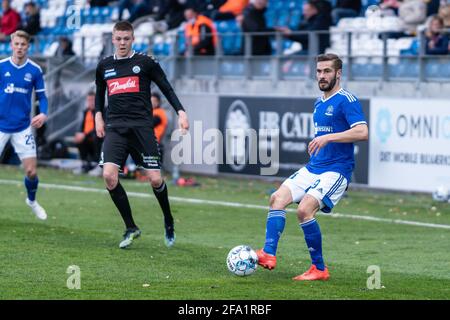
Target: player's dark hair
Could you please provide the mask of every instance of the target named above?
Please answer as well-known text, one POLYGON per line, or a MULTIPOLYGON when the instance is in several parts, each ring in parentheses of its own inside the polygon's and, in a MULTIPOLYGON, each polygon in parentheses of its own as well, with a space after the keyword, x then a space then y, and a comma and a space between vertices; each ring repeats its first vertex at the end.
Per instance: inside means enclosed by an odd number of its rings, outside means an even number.
POLYGON ((113 28, 113 31, 129 31, 134 32, 134 28, 133 28, 132 24, 127 21, 120 21, 116 23, 113 28))
POLYGON ((89 90, 87 94, 87 96, 91 96, 95 95, 95 91, 91 90, 89 90))
POLYGON ((316 57, 316 62, 328 61, 332 61, 333 62, 333 66, 337 72, 337 70, 342 70, 343 61, 340 59, 338 55, 332 53, 328 53, 326 54, 321 54, 316 57))

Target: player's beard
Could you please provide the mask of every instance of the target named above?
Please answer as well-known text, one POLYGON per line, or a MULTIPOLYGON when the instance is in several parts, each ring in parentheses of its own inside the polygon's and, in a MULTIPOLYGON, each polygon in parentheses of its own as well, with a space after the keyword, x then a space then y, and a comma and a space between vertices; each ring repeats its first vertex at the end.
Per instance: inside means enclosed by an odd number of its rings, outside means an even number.
POLYGON ((335 77, 331 80, 327 86, 323 87, 321 87, 321 83, 319 80, 318 85, 320 90, 324 92, 328 92, 332 90, 336 84, 337 80, 337 75, 335 75, 335 77))

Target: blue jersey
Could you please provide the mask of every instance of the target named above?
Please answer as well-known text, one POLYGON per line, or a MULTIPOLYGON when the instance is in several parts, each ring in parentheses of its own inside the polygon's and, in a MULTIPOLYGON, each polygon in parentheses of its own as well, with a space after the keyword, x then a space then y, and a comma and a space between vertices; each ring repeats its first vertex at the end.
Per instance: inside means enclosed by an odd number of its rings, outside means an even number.
POLYGON ((40 102, 40 110, 43 114, 47 112, 47 100, 45 96, 45 88, 42 70, 38 65, 29 59, 23 64, 19 66, 14 63, 11 57, 0 61, 0 131, 8 133, 20 132, 30 126, 31 119, 30 119, 32 100, 31 102, 33 87, 40 102))
MULTIPOLYGON (((367 124, 358 99, 343 89, 341 89, 327 99, 320 98, 316 101, 313 118, 315 127, 315 137, 327 134, 342 132, 347 130, 359 124, 367 124)), ((353 169, 354 169, 354 143, 329 143, 321 149, 317 155, 311 156, 310 162, 306 166, 311 173, 320 174, 329 171, 337 172, 341 174, 350 182, 353 169)))

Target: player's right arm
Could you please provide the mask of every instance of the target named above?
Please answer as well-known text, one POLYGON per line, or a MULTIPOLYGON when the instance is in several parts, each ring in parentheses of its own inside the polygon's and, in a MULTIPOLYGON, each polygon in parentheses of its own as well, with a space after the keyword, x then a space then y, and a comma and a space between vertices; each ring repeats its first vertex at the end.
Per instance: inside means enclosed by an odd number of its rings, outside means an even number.
POLYGON ((95 82, 96 86, 95 109, 95 125, 97 136, 102 139, 105 135, 105 125, 103 117, 103 113, 105 104, 106 83, 103 77, 104 73, 103 72, 103 64, 100 62, 97 67, 96 72, 96 78, 95 82))

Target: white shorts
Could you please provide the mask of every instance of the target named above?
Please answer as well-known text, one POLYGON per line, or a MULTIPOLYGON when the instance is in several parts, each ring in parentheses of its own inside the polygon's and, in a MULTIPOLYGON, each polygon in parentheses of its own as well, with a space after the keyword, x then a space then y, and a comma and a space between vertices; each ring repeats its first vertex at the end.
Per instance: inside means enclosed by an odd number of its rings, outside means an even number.
POLYGON ((339 201, 347 188, 348 184, 347 179, 339 173, 330 171, 319 174, 314 174, 310 172, 304 167, 303 167, 288 178, 282 184, 290 189, 293 201, 294 202, 299 203, 303 198, 307 194, 317 199, 321 210, 326 213, 330 213, 333 208, 339 201))
POLYGON ((13 147, 15 151, 21 160, 28 158, 36 157, 36 147, 35 140, 30 127, 20 132, 14 133, 10 133, 0 132, 0 154, 2 153, 5 147, 6 143, 10 140, 13 147))

